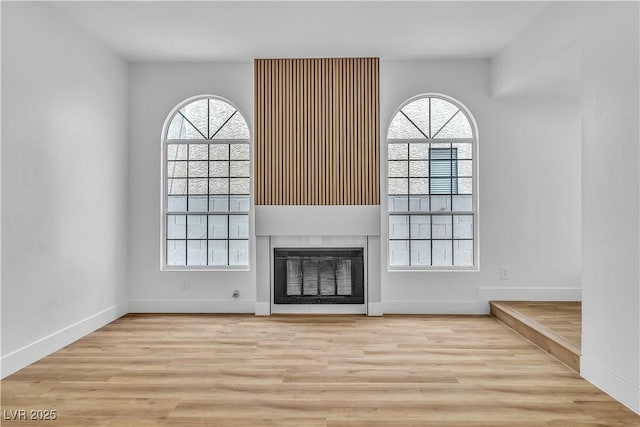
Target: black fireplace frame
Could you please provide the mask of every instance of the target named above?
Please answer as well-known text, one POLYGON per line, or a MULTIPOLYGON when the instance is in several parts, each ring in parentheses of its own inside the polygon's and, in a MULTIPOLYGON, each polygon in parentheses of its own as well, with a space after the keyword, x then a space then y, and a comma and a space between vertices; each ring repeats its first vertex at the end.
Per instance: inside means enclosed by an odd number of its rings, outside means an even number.
POLYGON ((364 255, 364 248, 343 247, 339 248, 274 248, 274 304, 364 304, 365 298, 364 255), (292 258, 328 258, 343 259, 347 258, 351 260, 351 275, 352 291, 351 295, 287 295, 287 273, 286 260, 292 258))

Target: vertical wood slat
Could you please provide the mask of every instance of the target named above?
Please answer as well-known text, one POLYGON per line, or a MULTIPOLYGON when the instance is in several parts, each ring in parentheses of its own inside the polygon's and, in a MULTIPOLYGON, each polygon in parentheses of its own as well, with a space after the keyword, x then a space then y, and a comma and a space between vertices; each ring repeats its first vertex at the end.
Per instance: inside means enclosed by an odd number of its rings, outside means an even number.
POLYGON ((254 104, 255 124, 255 201, 257 205, 379 205, 379 58, 327 58, 323 59, 256 59, 254 66, 255 100, 254 104))

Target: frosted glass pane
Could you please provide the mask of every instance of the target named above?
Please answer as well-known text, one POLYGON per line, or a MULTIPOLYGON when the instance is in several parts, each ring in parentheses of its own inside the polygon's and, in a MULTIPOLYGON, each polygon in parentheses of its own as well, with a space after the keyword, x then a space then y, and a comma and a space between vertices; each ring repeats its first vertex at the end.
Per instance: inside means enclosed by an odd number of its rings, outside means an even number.
POLYGON ((453 237, 457 239, 473 239, 473 215, 457 215, 453 217, 453 237))
POLYGON ((167 144, 167 160, 187 160, 187 144, 167 144))
POLYGON ((409 183, 410 181, 409 188, 411 194, 429 194, 429 188, 428 184, 429 180, 425 178, 410 178, 409 183))
POLYGON ((177 113, 172 120, 167 133, 167 139, 203 139, 203 137, 198 130, 187 121, 178 113, 177 113))
POLYGON ((302 270, 303 278, 303 295, 317 295, 318 291, 317 280, 318 282, 318 262, 315 260, 304 259, 302 264, 303 264, 302 270))
POLYGON ((410 196, 409 209, 411 211, 429 211, 429 196, 410 196))
POLYGON ((454 265, 459 266, 473 266, 473 241, 467 240, 460 241, 453 241, 454 253, 454 265))
POLYGON ((286 259, 286 295, 302 295, 302 272, 301 274, 302 261, 299 259, 286 259))
POLYGON ((230 160, 250 160, 250 152, 248 144, 230 144, 230 160))
POLYGON ((250 208, 250 203, 249 196, 230 196, 230 206, 229 210, 235 212, 249 212, 250 208))
POLYGON ((208 243, 208 265, 227 265, 227 245, 228 241, 224 240, 210 240, 208 243))
POLYGON ((209 215, 208 226, 208 238, 213 239, 226 239, 228 236, 227 230, 228 232, 228 217, 225 215, 209 215))
POLYGON ((409 155, 411 160, 428 160, 429 156, 428 144, 424 143, 420 143, 412 142, 409 146, 409 155))
POLYGON ((388 187, 389 194, 408 194, 408 180, 404 178, 389 178, 389 189, 388 187))
POLYGON ((415 265, 422 266, 430 265, 431 261, 431 242, 428 240, 424 241, 411 241, 411 265, 415 265))
POLYGON ((249 161, 231 161, 230 164, 230 176, 235 177, 250 177, 250 168, 249 161))
POLYGON ((250 182, 249 178, 232 178, 228 181, 230 181, 230 194, 249 194, 250 186, 250 182))
POLYGON ((208 209, 208 198, 205 194, 200 196, 189 196, 188 207, 189 212, 206 212, 208 209))
POLYGON ((229 161, 210 161, 209 164, 209 176, 214 177, 229 177, 229 161))
POLYGON ((408 159, 408 144, 404 143, 400 143, 396 144, 388 144, 388 160, 404 160, 408 159))
POLYGON ((409 239, 409 216, 401 215, 389 215, 389 239, 409 239))
POLYGON ((167 210, 171 212, 171 211, 175 211, 182 212, 187 210, 187 197, 183 196, 168 196, 167 205, 167 210))
POLYGON ((414 177, 429 177, 429 172, 428 161, 409 161, 409 176, 414 177))
POLYGON ((431 225, 430 216, 424 215, 413 215, 410 217, 411 239, 430 239, 431 235, 430 229, 431 225))
POLYGON ((205 215, 188 215, 187 218, 187 239, 206 239, 207 235, 207 220, 205 215))
POLYGON ((225 121, 227 121, 236 110, 232 106, 227 103, 220 100, 214 99, 209 99, 209 107, 210 133, 209 137, 213 136, 221 127, 225 121))
POLYGON ((389 129, 387 139, 426 139, 423 135, 402 113, 398 112, 392 121, 389 129))
POLYGON ((228 209, 228 196, 209 196, 209 210, 215 212, 226 212, 228 209))
POLYGON ((434 138, 471 138, 473 137, 471 129, 470 124, 465 115, 460 111, 434 138))
POLYGON ((457 189, 459 194, 472 194, 472 178, 458 178, 457 181, 457 189))
POLYGON ((431 196, 431 211, 451 211, 451 196, 431 196))
POLYGON ((167 179, 167 190, 169 195, 186 195, 187 191, 187 179, 167 179))
POLYGON ((167 265, 172 266, 182 266, 186 265, 186 240, 169 240, 166 242, 167 256, 167 265))
POLYGON ((245 266, 248 265, 249 255, 248 244, 248 240, 234 240, 229 242, 229 265, 245 266))
POLYGON ((187 175, 187 162, 183 161, 169 161, 167 164, 167 178, 186 177, 187 175))
POLYGON ((208 162, 204 161, 189 161, 188 164, 189 164, 188 169, 189 177, 194 178, 192 177, 201 178, 206 178, 208 175, 208 162))
POLYGON ((187 243, 187 265, 194 266, 207 265, 207 244, 206 240, 188 240, 187 243))
POLYGON ((409 241, 401 241, 389 240, 389 262, 390 266, 405 266, 409 265, 409 241))
POLYGON ((452 217, 448 215, 433 215, 432 218, 432 238, 437 239, 450 239, 452 236, 452 217))
POLYGON ((167 215, 167 239, 186 239, 186 215, 167 215))
POLYGON ((210 178, 209 181, 209 192, 212 194, 229 194, 229 180, 226 178, 210 178))
POLYGON ((472 144, 470 143, 453 143, 452 146, 454 150, 455 150, 457 154, 457 158, 463 160, 468 159, 468 160, 472 159, 472 144))
POLYGON ((444 241, 433 240, 432 243, 432 265, 437 266, 452 266, 452 242, 448 240, 444 241))
POLYGON ((453 195, 453 211, 472 211, 472 195, 453 195))
POLYGON ((238 111, 231 118, 220 130, 212 139, 249 139, 249 130, 247 125, 244 119, 238 111))
POLYGON ((336 295, 336 274, 332 260, 321 260, 319 264, 320 272, 320 295, 336 295))
POLYGON ((388 161, 389 169, 389 177, 408 177, 408 162, 404 161, 388 161))
POLYGON ((457 161, 457 175, 460 177, 471 177, 472 175, 472 161, 470 160, 461 160, 457 161))
POLYGON ((401 110, 425 135, 429 136, 429 102, 428 98, 423 98, 412 102, 405 106, 401 110))
POLYGON ((438 98, 431 98, 431 137, 440 137, 440 134, 436 135, 436 134, 448 120, 452 118, 459 108, 448 101, 438 98))
POLYGON ((248 215, 229 215, 229 238, 234 239, 248 239, 249 233, 248 215))
POLYGON ((186 118, 190 122, 207 138, 207 132, 208 108, 207 99, 202 99, 193 102, 183 107, 180 111, 186 118))
POLYGON ((208 160, 208 144, 189 144, 189 161, 198 160, 208 160))
POLYGON ((389 212, 404 212, 408 211, 408 200, 407 196, 389 196, 389 204, 388 208, 389 212))
POLYGON ((229 144, 211 144, 209 148, 210 152, 210 160, 229 160, 229 144))
POLYGON ((208 179, 189 179, 188 184, 189 194, 200 194, 205 195, 209 192, 208 189, 208 179))

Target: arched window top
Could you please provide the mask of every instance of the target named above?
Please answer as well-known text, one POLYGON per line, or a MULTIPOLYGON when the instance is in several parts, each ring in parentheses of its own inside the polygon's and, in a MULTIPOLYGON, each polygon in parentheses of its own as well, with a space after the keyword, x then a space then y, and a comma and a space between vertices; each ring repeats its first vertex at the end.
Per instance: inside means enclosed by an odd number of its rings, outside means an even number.
POLYGON ((434 95, 423 95, 405 104, 394 117, 390 125, 387 139, 474 139, 473 128, 469 117, 462 107, 451 101, 442 97, 434 95))
POLYGON ((166 140, 246 140, 250 138, 249 129, 243 116, 233 105, 221 99, 213 97, 205 97, 194 100, 179 108, 170 120, 166 135, 166 140))

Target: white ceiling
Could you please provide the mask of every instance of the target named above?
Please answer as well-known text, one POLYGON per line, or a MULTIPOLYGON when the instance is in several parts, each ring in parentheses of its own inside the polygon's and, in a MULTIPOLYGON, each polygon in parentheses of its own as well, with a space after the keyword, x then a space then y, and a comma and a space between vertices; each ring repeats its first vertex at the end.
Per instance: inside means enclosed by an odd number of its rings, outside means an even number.
POLYGON ((112 1, 96 2, 90 1, 50 2, 50 5, 129 61, 186 61, 241 60, 269 57, 330 57, 375 56, 387 59, 461 58, 489 58, 501 50, 541 12, 548 2, 476 1, 357 1, 353 2, 325 1, 276 2, 266 1, 237 1, 112 1))

